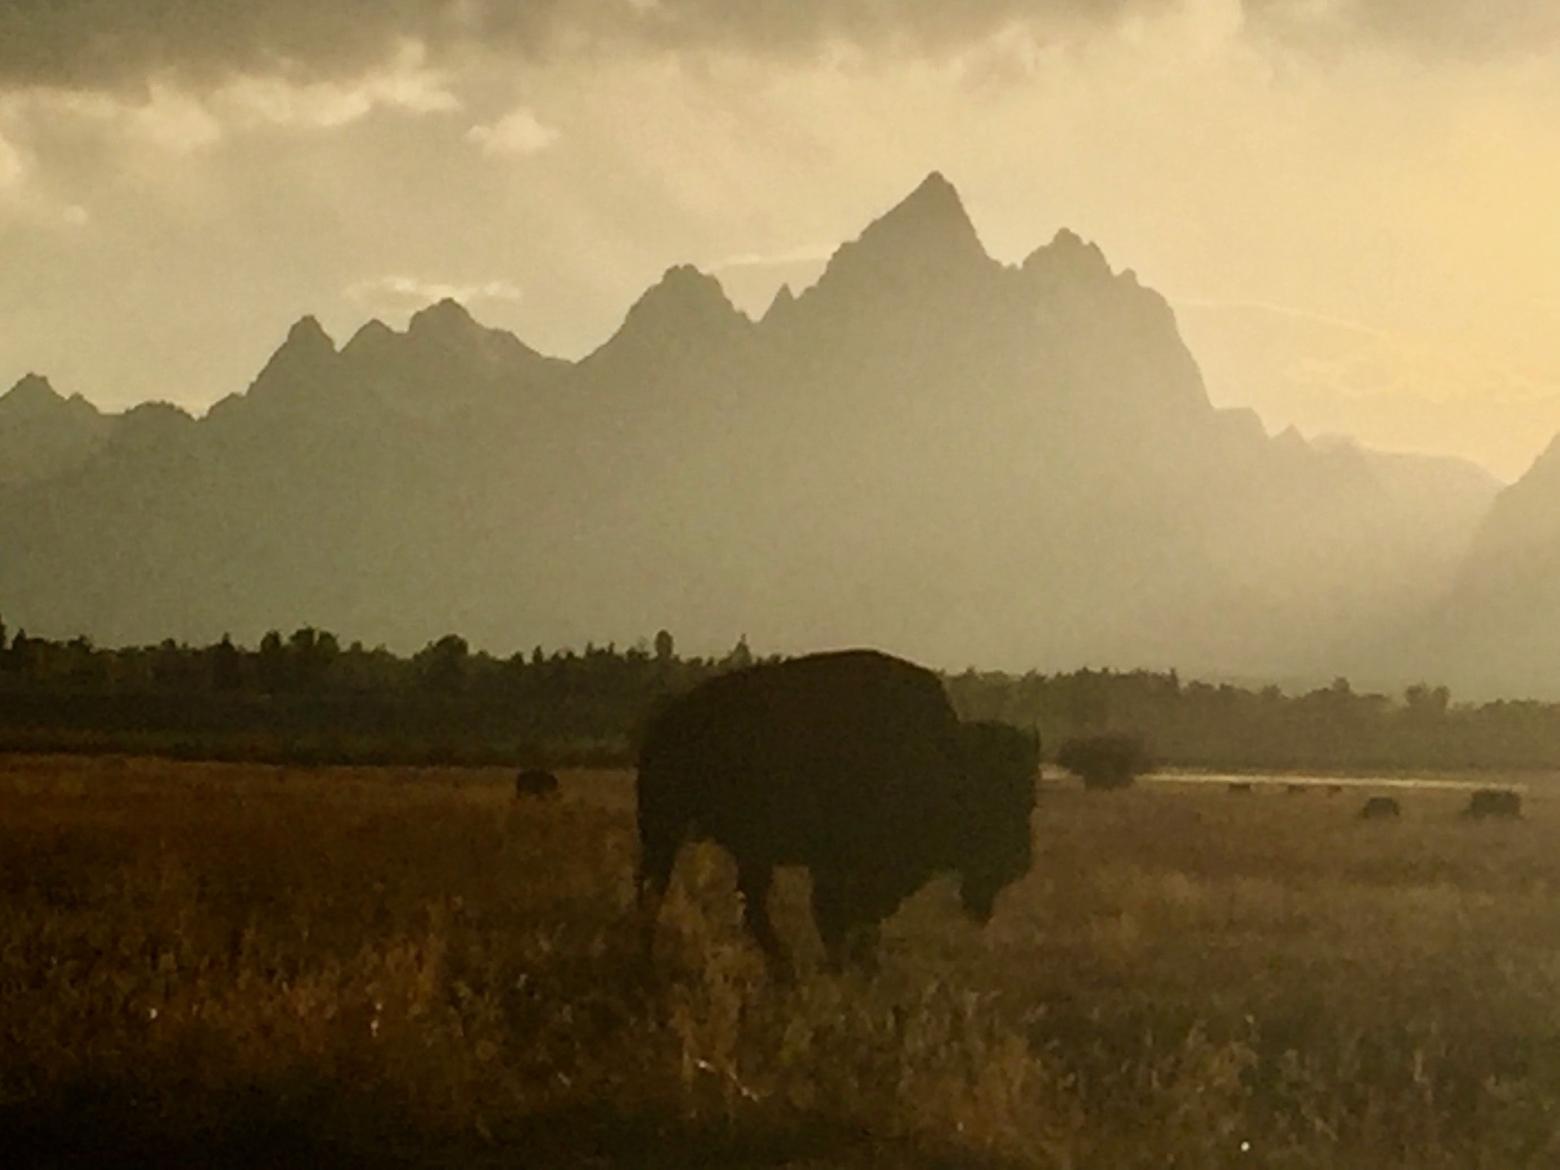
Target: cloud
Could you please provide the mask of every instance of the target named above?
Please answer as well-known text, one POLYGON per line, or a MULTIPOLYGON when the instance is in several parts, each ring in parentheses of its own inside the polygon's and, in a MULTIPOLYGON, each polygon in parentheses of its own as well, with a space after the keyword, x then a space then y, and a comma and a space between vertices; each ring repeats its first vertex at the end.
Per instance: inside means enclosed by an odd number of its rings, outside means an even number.
POLYGON ((426 67, 427 48, 415 42, 402 43, 394 59, 385 66, 346 80, 295 82, 280 76, 255 75, 238 77, 219 88, 215 100, 248 121, 287 126, 329 129, 355 122, 379 107, 413 115, 457 112, 463 103, 449 88, 444 73, 426 67))
POLYGON ((131 0, 6 0, 0 7, 0 89, 43 87, 106 89, 140 86, 150 78, 169 76, 210 89, 238 75, 281 76, 300 83, 354 77, 392 58, 408 40, 425 46, 430 60, 443 61, 471 51, 493 51, 538 60, 622 50, 674 51, 725 48, 760 56, 806 55, 835 44, 928 55, 956 50, 1015 22, 1031 23, 1064 33, 1112 22, 1125 14, 1174 6, 1179 0, 935 0, 669 0, 131 0))
POLYGON ((22 183, 28 171, 27 161, 19 148, 7 139, 4 135, 0 133, 0 192, 18 188, 22 183))
POLYGON ((779 267, 827 261, 833 254, 837 246, 815 244, 769 253, 746 252, 727 256, 712 264, 712 271, 719 272, 742 269, 779 267))
POLYGON ((187 94, 155 85, 148 102, 127 112, 126 119, 131 132, 145 140, 174 153, 190 153, 213 145, 223 138, 222 124, 203 103, 187 94))
POLYGON ((540 122, 534 113, 526 107, 519 107, 492 124, 474 126, 468 131, 467 138, 480 145, 484 153, 491 155, 529 155, 545 149, 558 139, 559 131, 540 122))
MULTIPOLYGON (((425 65, 421 47, 404 45, 393 60, 353 78, 336 81, 295 82, 282 77, 238 76, 207 92, 162 76, 135 90, 33 89, 0 97, 0 110, 44 139, 70 121, 100 128, 106 142, 148 146, 173 154, 189 154, 210 148, 237 132, 273 127, 307 130, 333 129, 353 123, 380 109, 413 116, 459 111, 461 100, 448 88, 446 75, 425 65)), ((7 164, 0 160, 0 186, 7 164)))
POLYGON ((1265 34, 1289 42, 1336 51, 1362 46, 1381 46, 1437 58, 1492 58, 1550 51, 1560 46, 1560 7, 1551 0, 1301 0, 1244 0, 1250 25, 1265 34))
POLYGON ((157 82, 135 101, 104 93, 70 92, 33 93, 12 100, 11 106, 35 124, 66 118, 108 128, 115 137, 146 143, 177 154, 190 153, 213 145, 224 136, 223 126, 204 101, 188 93, 157 82))
MULTIPOLYGON (((1208 0, 680 0, 72 0, 5 0, 0 6, 0 89, 47 87, 106 89, 140 86, 159 76, 210 89, 239 76, 282 77, 299 84, 356 77, 393 59, 408 40, 425 46, 431 61, 447 62, 464 53, 492 51, 535 61, 595 53, 724 49, 762 57, 806 56, 838 47, 919 56, 948 56, 1015 26, 1033 27, 1049 39, 1076 38, 1131 18, 1205 6, 1208 0)), ((1227 0, 1260 35, 1346 50, 1379 43, 1437 55, 1501 54, 1560 46, 1560 4, 1545 0, 1227 0)))
POLYGON ((1270 302, 1250 300, 1230 300, 1214 298, 1178 297, 1175 304, 1190 308, 1231 311, 1235 313, 1250 312, 1323 326, 1346 333, 1387 340, 1392 334, 1375 326, 1346 318, 1270 302))
POLYGON ((358 281, 344 290, 347 299, 364 306, 387 308, 400 311, 450 299, 466 304, 485 302, 515 302, 522 299, 522 289, 507 280, 495 279, 471 283, 446 282, 414 276, 396 274, 358 281))

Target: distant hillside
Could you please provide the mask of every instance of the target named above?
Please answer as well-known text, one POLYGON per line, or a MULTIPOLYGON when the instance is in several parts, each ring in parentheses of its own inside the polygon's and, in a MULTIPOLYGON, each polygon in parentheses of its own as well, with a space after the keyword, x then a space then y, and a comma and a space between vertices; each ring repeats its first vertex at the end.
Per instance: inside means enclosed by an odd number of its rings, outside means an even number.
POLYGON ((1469 553, 1446 598, 1422 630, 1415 631, 1413 650, 1405 655, 1427 678, 1433 672, 1461 680, 1466 691, 1480 696, 1507 695, 1560 699, 1560 439, 1556 439, 1521 479, 1501 493, 1478 528, 1469 553))
POLYGON ((757 322, 735 309, 714 277, 679 266, 643 295, 601 349, 575 364, 546 357, 445 301, 417 315, 403 334, 372 321, 340 348, 309 317, 299 322, 251 386, 196 421, 168 408, 137 410, 115 423, 97 447, 0 489, 0 613, 35 633, 126 643, 173 636, 204 641, 308 624, 409 649, 453 629, 496 651, 674 629, 688 647, 725 648, 741 632, 778 651, 872 643, 944 666, 1148 665, 1256 676, 1322 671, 1386 620, 1433 603, 1496 487, 1459 466, 1310 444, 1292 432, 1270 438, 1251 411, 1214 409, 1166 301, 1069 231, 1012 267, 990 259, 952 186, 935 174, 830 259, 819 281, 794 296, 786 289, 757 322))

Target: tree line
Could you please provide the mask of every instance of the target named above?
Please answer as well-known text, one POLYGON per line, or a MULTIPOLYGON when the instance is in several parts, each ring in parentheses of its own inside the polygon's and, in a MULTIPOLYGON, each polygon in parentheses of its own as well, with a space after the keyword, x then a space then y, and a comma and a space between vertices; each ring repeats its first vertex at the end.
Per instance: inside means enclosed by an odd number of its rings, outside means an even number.
MULTIPOLYGON (((629 762, 643 718, 659 703, 712 675, 757 661, 744 637, 723 656, 682 657, 667 630, 624 649, 612 644, 493 656, 450 634, 408 656, 340 641, 328 631, 305 627, 285 636, 271 631, 252 649, 226 638, 205 647, 173 642, 106 650, 83 638, 55 641, 8 633, 0 621, 0 750, 152 752, 180 757, 304 762, 557 764, 629 762)), ((1560 767, 1560 704, 1507 700, 1478 704, 1453 702, 1447 688, 1418 684, 1397 695, 1356 691, 1345 678, 1304 693, 1181 680, 1175 672, 1087 670, 1053 674, 968 670, 943 677, 959 715, 1038 728, 1049 755, 1071 737, 1112 734, 1139 735, 1158 763, 1191 767, 1344 770, 1432 770, 1560 767)))

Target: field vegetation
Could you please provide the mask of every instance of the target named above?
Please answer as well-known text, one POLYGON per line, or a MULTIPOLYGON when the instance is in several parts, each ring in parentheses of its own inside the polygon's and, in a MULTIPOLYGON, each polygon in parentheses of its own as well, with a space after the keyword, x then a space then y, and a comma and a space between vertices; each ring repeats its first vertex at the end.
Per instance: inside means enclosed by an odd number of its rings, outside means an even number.
POLYGON ((0 762, 0 1127, 13 1165, 792 1166, 1259 1167, 1294 1170, 1515 1170, 1560 1162, 1560 932, 1556 805, 1532 783, 1523 822, 1474 824, 1459 816, 1465 793, 1407 793, 1401 822, 1360 823, 1357 796, 1231 796, 1219 788, 1152 784, 1108 795, 1053 781, 1038 800, 1034 872, 1004 895, 984 932, 960 919, 952 888, 933 883, 890 921, 877 970, 826 974, 803 910, 802 878, 781 885, 777 917, 797 947, 795 978, 772 980, 740 931, 729 863, 713 848, 686 851, 650 968, 641 963, 631 906, 632 784, 627 772, 567 771, 559 800, 515 801, 508 771, 283 768, 114 758, 9 757, 0 762))

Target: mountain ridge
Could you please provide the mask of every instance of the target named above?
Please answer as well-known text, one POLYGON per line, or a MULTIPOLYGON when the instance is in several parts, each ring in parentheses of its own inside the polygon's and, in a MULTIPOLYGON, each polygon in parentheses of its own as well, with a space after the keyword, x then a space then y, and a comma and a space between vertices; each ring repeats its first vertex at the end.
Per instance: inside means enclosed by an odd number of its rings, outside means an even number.
MULTIPOLYGON (((403 333, 369 321, 339 348, 313 317, 301 317, 252 383, 189 425, 163 419, 167 440, 114 445, 70 470, 0 494, 0 541, 25 553, 0 562, 0 599, 30 629, 133 642, 312 624, 412 648, 453 628, 493 649, 632 637, 665 625, 690 644, 728 645, 737 632, 779 649, 873 641, 944 665, 1158 665, 1246 675, 1306 673, 1364 634, 1383 612, 1430 605, 1451 553, 1370 461, 1317 449, 1300 435, 1270 437, 1255 418, 1212 407, 1168 302, 1065 228, 1014 266, 990 258, 952 185, 935 173, 837 251, 816 283, 752 320, 731 304, 716 278, 684 264, 666 270, 598 349, 575 363, 545 356, 448 300, 421 309, 403 333)), ((1452 489, 1477 504, 1480 486, 1452 489)))

